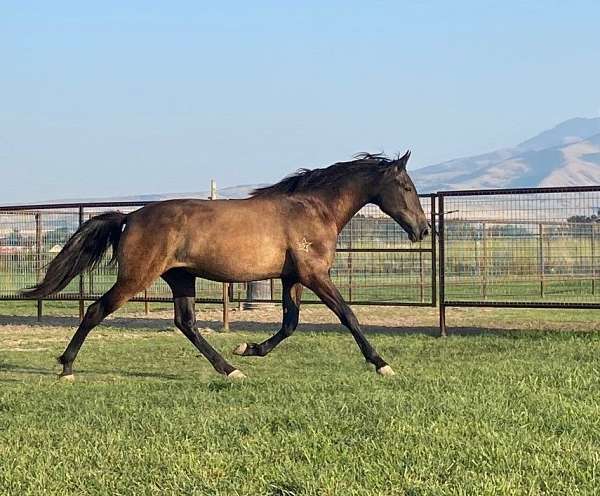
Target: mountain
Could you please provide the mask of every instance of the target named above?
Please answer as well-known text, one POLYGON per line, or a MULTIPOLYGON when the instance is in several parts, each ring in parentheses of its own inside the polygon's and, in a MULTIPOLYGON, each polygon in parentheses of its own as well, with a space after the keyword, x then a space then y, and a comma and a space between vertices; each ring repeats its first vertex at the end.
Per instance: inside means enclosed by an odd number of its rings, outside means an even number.
MULTIPOLYGON (((207 199, 210 194, 208 189, 203 191, 177 193, 162 193, 138 195, 133 195, 113 197, 87 198, 74 198, 51 201, 47 203, 69 203, 92 202, 115 202, 119 201, 130 202, 158 201, 170 199, 183 198, 196 198, 207 199)), ((262 183, 253 185, 242 185, 222 188, 218 189, 218 199, 238 199, 247 197, 253 189, 266 185, 262 183)))
POLYGON ((521 143, 512 148, 501 149, 485 154, 461 158, 422 168, 411 172, 412 177, 418 190, 424 193, 445 190, 561 186, 576 186, 600 184, 600 118, 575 118, 564 122, 521 143))
MULTIPOLYGON (((598 118, 574 118, 561 123, 511 148, 500 149, 488 153, 455 159, 415 170, 409 172, 419 192, 426 193, 445 190, 564 186, 600 185, 600 117, 598 118)), ((174 198, 206 198, 210 195, 208 190, 184 193, 166 193, 104 198, 73 199, 69 202, 88 201, 153 201, 174 198)), ((265 184, 255 184, 223 188, 218 190, 219 198, 233 199, 246 197, 254 189, 265 184)))

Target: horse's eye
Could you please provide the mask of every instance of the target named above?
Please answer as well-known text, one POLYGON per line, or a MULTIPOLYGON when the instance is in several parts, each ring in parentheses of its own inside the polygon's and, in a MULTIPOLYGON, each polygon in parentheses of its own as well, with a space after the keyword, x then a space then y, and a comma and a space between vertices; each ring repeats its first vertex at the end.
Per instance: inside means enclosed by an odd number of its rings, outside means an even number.
POLYGON ((408 186, 405 186, 404 189, 406 192, 411 192, 412 190, 412 188, 408 186))

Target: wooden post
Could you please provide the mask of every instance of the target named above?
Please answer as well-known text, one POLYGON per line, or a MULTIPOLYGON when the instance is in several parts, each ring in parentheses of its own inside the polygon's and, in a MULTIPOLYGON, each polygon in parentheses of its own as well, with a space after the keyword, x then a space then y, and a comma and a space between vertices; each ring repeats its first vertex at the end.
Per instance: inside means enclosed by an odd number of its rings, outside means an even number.
MULTIPOLYGON (((222 296, 223 304, 222 302, 223 310, 222 308, 223 318, 223 326, 222 331, 229 331, 229 283, 222 283, 222 296)), ((217 189, 216 181, 213 179, 211 179, 210 186, 210 193, 209 200, 216 200, 218 196, 217 189)))
MULTIPOLYGON (((79 279, 79 316, 81 322, 84 317, 84 275, 85 274, 81 273, 79 279)), ((82 204, 79 207, 79 227, 81 227, 84 222, 84 210, 82 204)))
POLYGON ((223 283, 223 331, 229 331, 229 283, 223 283))
POLYGON ((210 190, 210 194, 209 199, 212 200, 216 200, 217 198, 217 188, 216 181, 213 179, 211 179, 210 190))
POLYGON ((545 270, 544 259, 543 236, 544 232, 544 228, 541 222, 538 227, 539 235, 538 253, 539 263, 540 290, 540 297, 544 299, 544 274, 545 270))
POLYGON ((147 287, 144 291, 144 309, 145 315, 149 315, 149 305, 148 298, 147 287))
MULTIPOLYGON (((35 220, 36 232, 35 236, 36 246, 36 272, 38 281, 41 277, 42 262, 41 258, 42 244, 42 234, 41 217, 41 213, 38 211, 35 215, 35 220)), ((39 323, 42 319, 43 313, 43 300, 39 299, 37 301, 37 320, 39 323)))

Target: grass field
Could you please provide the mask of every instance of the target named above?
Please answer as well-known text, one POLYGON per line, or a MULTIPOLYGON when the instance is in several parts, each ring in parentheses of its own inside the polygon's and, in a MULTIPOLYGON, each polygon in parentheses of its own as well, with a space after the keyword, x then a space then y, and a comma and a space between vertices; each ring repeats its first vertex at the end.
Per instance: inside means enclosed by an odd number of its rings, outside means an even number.
MULTIPOLYGON (((394 378, 382 379, 365 366, 353 341, 322 308, 305 308, 302 329, 265 359, 233 357, 229 351, 241 341, 262 339, 277 326, 278 309, 238 317, 232 332, 211 334, 208 338, 250 377, 242 383, 229 383, 219 377, 171 325, 168 313, 157 311, 150 320, 113 319, 90 335, 77 363, 77 383, 57 383, 54 356, 60 354, 73 331, 70 323, 51 316, 43 326, 28 320, 26 303, 19 303, 0 324, 0 495, 82 494, 139 495, 149 494, 264 495, 597 494, 600 483, 600 332, 594 312, 452 311, 448 320, 462 326, 460 335, 438 340, 427 334, 435 322, 435 313, 426 309, 357 309, 376 347, 398 372, 394 378), (514 328, 517 323, 520 330, 498 330, 490 327, 514 328), (488 329, 480 333, 475 321, 488 329)), ((202 325, 215 325, 219 309, 206 310, 202 325)), ((49 309, 64 314, 67 306, 49 309)))

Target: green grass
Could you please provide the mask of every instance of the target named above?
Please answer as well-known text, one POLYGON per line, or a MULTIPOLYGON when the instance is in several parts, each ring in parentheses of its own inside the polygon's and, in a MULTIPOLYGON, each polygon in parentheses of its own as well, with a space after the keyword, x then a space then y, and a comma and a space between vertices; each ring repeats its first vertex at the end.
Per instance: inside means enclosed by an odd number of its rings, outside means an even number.
MULTIPOLYGON (((426 336, 373 334, 370 339, 395 368, 398 376, 385 380, 366 368, 349 334, 299 332, 265 359, 244 359, 225 354, 249 376, 249 381, 231 384, 220 378, 177 332, 101 327, 90 338, 79 355, 76 384, 57 383, 53 357, 61 352, 72 331, 61 328, 44 331, 34 327, 22 332, 2 330, 0 350, 0 495, 83 494, 137 495, 158 494, 235 495, 287 495, 596 494, 600 485, 600 332, 504 332, 436 339, 426 336)), ((208 337, 220 350, 229 350, 241 341, 264 339, 264 333, 233 332, 208 337)))

